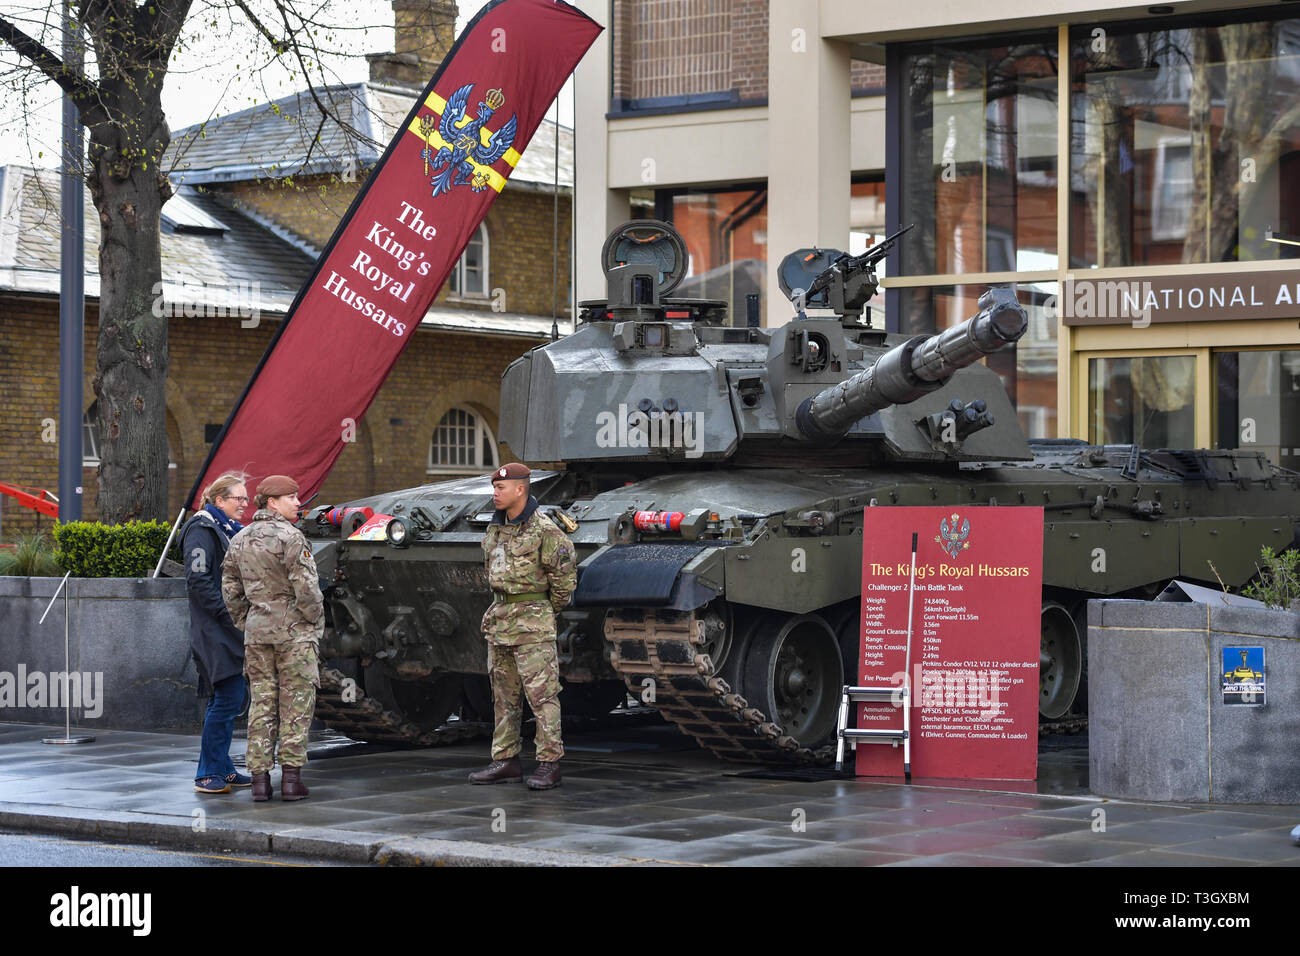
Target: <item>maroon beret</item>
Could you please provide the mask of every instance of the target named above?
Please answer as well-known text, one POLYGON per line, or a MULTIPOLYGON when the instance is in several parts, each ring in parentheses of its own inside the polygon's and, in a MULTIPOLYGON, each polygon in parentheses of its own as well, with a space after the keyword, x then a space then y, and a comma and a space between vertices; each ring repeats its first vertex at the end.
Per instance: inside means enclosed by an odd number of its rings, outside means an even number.
POLYGON ((257 488, 257 496, 266 498, 283 496, 298 493, 299 485, 290 477, 283 475, 271 475, 261 480, 257 488))
POLYGON ((527 479, 531 474, 531 470, 523 464, 518 462, 511 462, 496 469, 492 475, 491 481, 527 479))

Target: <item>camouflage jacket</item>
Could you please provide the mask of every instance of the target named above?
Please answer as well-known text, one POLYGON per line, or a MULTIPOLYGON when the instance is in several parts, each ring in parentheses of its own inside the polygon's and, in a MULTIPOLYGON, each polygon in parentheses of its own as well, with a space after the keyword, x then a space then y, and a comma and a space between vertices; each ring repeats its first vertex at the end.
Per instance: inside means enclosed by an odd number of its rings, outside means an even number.
POLYGON ((555 615, 568 604, 577 582, 573 545, 560 529, 537 510, 537 501, 530 497, 527 506, 514 522, 505 521, 504 511, 497 511, 482 540, 489 583, 495 599, 482 618, 482 632, 490 643, 506 645, 521 645, 555 639, 555 615), (546 594, 544 599, 505 604, 500 595, 521 595, 531 593, 546 594))
POLYGON ((305 536, 285 518, 269 509, 256 511, 251 523, 233 538, 222 566, 222 594, 235 625, 245 631, 245 644, 280 644, 317 642, 324 632, 323 601, 319 586, 317 569, 305 536))

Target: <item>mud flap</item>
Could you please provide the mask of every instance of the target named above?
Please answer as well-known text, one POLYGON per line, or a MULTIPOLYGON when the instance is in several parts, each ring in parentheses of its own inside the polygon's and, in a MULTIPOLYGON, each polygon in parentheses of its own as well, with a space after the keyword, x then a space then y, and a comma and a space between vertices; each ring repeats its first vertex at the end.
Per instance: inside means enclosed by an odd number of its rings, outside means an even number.
POLYGON ((625 606, 664 607, 680 610, 693 610, 717 596, 717 591, 701 582, 695 574, 683 574, 682 569, 710 545, 690 544, 641 544, 611 545, 580 565, 578 584, 573 600, 575 606, 625 606))

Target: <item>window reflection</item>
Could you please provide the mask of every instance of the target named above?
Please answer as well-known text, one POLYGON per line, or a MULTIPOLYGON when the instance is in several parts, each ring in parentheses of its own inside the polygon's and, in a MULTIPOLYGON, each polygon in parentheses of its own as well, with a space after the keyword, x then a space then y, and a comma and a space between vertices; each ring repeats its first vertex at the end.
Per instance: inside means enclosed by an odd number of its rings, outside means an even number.
POLYGON ((1269 260, 1292 257, 1300 250, 1266 241, 1267 230, 1294 235, 1300 227, 1300 20, 1284 19, 1155 30, 1143 24, 1081 29, 1074 34, 1072 54, 1071 179, 1072 225, 1071 266, 1111 267, 1158 264, 1269 260))
POLYGON ((1217 403, 1215 447, 1262 451, 1274 464, 1293 469, 1300 467, 1300 350, 1262 350, 1215 353, 1216 399, 1217 403))
POLYGON ((764 306, 764 279, 767 259, 766 188, 733 191, 680 193, 672 197, 672 223, 684 240, 689 256, 689 266, 686 276, 672 296, 728 301, 732 325, 745 325, 746 305, 749 296, 757 294, 760 317, 764 306))
POLYGON ((903 58, 902 152, 904 157, 903 222, 918 224, 902 248, 902 271, 908 275, 1056 269, 1057 94, 1055 34, 1042 34, 1014 42, 920 45, 903 58))
POLYGON ((1195 359, 1188 356, 1148 356, 1128 358, 1097 358, 1089 360, 1089 442, 1096 444, 1120 444, 1135 443, 1148 448, 1195 448, 1194 424, 1195 359))

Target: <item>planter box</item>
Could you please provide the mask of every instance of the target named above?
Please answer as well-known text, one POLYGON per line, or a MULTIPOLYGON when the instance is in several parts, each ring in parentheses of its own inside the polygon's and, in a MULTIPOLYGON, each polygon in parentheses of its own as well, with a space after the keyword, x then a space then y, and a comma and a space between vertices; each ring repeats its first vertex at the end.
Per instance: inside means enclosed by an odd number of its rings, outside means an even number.
MULTIPOLYGON (((72 687, 72 723, 93 733, 95 728, 200 733, 205 702, 197 698, 197 676, 189 651, 189 612, 184 579, 71 578, 68 582, 69 672, 82 674, 72 687)), ((51 703, 51 676, 65 672, 64 598, 61 594, 42 625, 37 623, 61 579, 0 577, 0 721, 62 725, 65 720, 61 697, 57 706, 38 706, 51 703)))
POLYGON ((1119 798, 1224 803, 1300 803, 1300 613, 1188 603, 1105 600, 1088 602, 1089 785, 1095 794, 1119 798), (1263 646, 1266 666, 1266 702, 1264 706, 1225 705, 1221 684, 1224 646, 1263 646))

